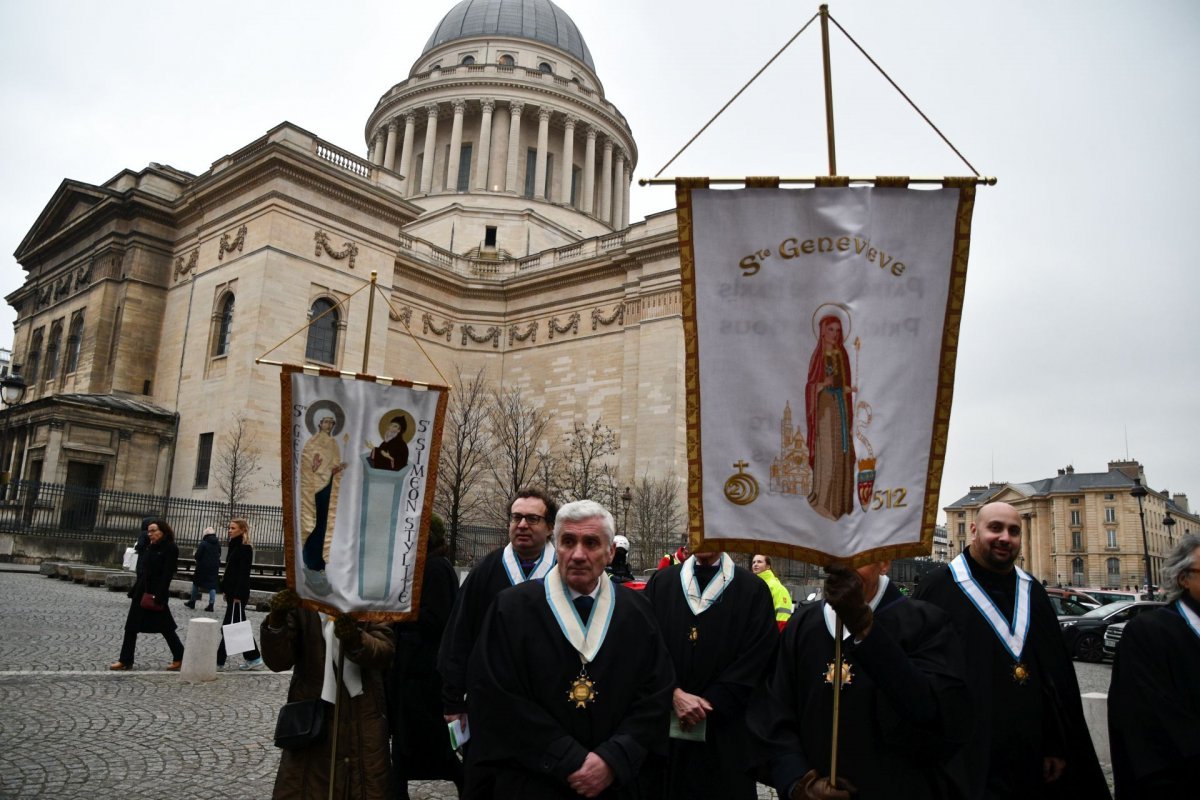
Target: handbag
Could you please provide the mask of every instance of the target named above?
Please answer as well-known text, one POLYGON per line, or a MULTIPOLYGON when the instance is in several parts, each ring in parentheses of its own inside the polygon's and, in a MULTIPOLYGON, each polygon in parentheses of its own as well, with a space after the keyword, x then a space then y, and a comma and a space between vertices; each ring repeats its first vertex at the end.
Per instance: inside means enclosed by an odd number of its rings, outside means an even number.
POLYGON ((144 592, 140 599, 140 606, 143 610, 150 611, 162 611, 165 609, 165 605, 157 603, 153 594, 149 592, 144 592))
POLYGON ((282 707, 278 716, 274 737, 274 746, 288 750, 299 750, 318 743, 322 740, 325 734, 327 702, 317 699, 289 702, 282 707))
POLYGON ((230 620, 237 620, 239 609, 241 613, 241 621, 235 622, 222 626, 224 640, 227 654, 242 653, 256 649, 253 637, 252 623, 246 619, 244 609, 241 602, 234 600, 233 605, 233 613, 230 620))

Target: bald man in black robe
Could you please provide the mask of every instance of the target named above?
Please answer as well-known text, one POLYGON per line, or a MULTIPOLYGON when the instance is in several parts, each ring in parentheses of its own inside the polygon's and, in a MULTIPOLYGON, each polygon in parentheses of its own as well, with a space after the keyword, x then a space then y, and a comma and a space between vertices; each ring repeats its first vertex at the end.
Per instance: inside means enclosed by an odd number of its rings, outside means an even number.
POLYGON ((672 710, 683 730, 704 726, 703 742, 672 737, 667 765, 647 770, 646 785, 654 796, 671 800, 736 800, 756 798, 755 780, 747 770, 751 757, 744 712, 752 691, 764 676, 779 636, 770 589, 750 571, 735 565, 727 554, 710 552, 693 554, 686 562, 655 572, 643 592, 652 605, 676 673, 672 710))

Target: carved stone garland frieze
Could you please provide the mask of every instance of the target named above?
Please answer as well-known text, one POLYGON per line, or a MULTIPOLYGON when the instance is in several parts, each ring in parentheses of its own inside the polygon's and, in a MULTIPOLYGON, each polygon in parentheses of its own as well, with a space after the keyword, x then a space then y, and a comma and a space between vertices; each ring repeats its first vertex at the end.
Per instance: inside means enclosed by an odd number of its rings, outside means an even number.
POLYGON ((548 326, 549 332, 548 337, 552 340, 556 334, 565 334, 569 332, 577 335, 580 316, 579 312, 573 312, 567 320, 566 325, 559 326, 557 317, 552 317, 548 322, 548 326))
POLYGON ((229 233, 223 234, 219 244, 220 248, 218 259, 222 260, 225 253, 231 253, 235 250, 240 253, 243 248, 244 242, 247 232, 247 226, 243 224, 239 229, 232 243, 228 239, 229 233))
POLYGON ((348 258, 348 265, 350 269, 354 269, 355 261, 358 252, 358 248, 353 242, 347 241, 341 250, 337 251, 332 250, 328 243, 328 236, 323 230, 319 230, 314 233, 315 249, 315 256, 320 257, 322 250, 329 256, 337 260, 348 258))
POLYGON ((175 275, 177 279, 194 270, 198 264, 198 255, 199 253, 198 248, 193 250, 186 263, 186 265, 182 256, 177 257, 175 265, 175 275))
POLYGON ((481 344, 491 342, 494 349, 498 347, 500 339, 501 331, 500 327, 496 326, 489 327, 483 335, 477 335, 472 325, 464 325, 462 328, 462 345, 466 347, 468 340, 481 344))
POLYGON ((432 314, 426 313, 422 315, 423 325, 423 334, 428 333, 432 333, 436 336, 440 337, 444 336, 447 342, 451 341, 451 337, 454 324, 448 320, 445 321, 444 327, 440 329, 434 324, 432 314))
POLYGON ((536 337, 538 325, 537 320, 529 323, 528 327, 524 333, 519 333, 517 325, 510 325, 508 330, 509 338, 508 342, 510 347, 516 342, 522 342, 529 341, 536 344, 536 337))
POLYGON ((411 326, 412 312, 412 307, 404 306, 401 311, 397 312, 389 309, 389 316, 392 321, 398 321, 403 323, 406 328, 411 326))
POLYGON ((624 303, 617 306, 609 317, 604 317, 599 307, 592 310, 591 314, 592 326, 592 330, 597 330, 599 325, 609 326, 615 323, 624 325, 624 303))

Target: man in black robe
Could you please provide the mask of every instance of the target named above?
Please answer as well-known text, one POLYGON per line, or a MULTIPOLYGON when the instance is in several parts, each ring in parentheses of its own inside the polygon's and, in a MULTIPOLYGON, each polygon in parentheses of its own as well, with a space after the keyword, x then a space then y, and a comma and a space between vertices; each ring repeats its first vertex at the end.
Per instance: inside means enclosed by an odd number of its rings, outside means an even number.
POLYGON ((1190 533, 1181 539, 1163 565, 1163 583, 1167 590, 1168 606, 1138 615, 1126 624, 1115 655, 1108 698, 1108 717, 1117 800, 1148 800, 1152 798, 1180 798, 1196 795, 1200 790, 1193 765, 1200 756, 1200 537, 1190 533))
POLYGON ((369 440, 366 444, 369 450, 368 461, 373 468, 393 471, 399 471, 408 465, 408 448, 403 435, 406 431, 407 421, 403 416, 397 416, 390 421, 379 446, 372 446, 369 440))
POLYGON ((830 566, 822 603, 800 607, 783 631, 773 674, 752 699, 746 721, 779 796, 793 800, 893 799, 931 800, 960 797, 947 770, 947 761, 966 738, 970 724, 961 648, 943 611, 902 595, 886 575, 890 562, 871 563, 855 570, 830 566), (836 787, 830 779, 833 702, 836 681, 834 636, 838 616, 844 621, 836 787))
POLYGON ((745 721, 745 708, 753 689, 763 679, 778 637, 770 591, 764 582, 720 552, 695 553, 683 563, 655 572, 643 592, 652 605, 675 670, 676 682, 671 699, 679 733, 673 724, 668 761, 664 768, 649 769, 644 784, 653 796, 675 800, 735 800, 756 798, 755 778, 746 770, 751 757, 745 721), (701 736, 700 740, 680 738, 689 735, 701 736))
POLYGON ((650 607, 638 593, 614 585, 603 570, 613 556, 613 522, 611 514, 594 501, 567 503, 558 513, 554 530, 558 563, 542 582, 529 581, 498 594, 488 613, 469 667, 469 714, 472 721, 472 757, 494 777, 493 797, 499 800, 531 800, 578 797, 631 798, 639 796, 638 775, 648 755, 664 756, 674 674, 650 607))
POLYGON ((971 527, 972 538, 968 551, 923 579, 916 596, 946 610, 963 640, 974 725, 973 735, 954 766, 969 798, 1110 798, 1083 715, 1077 679, 1053 610, 1043 586, 1014 564, 1021 550, 1022 525, 1016 509, 1004 502, 983 505, 971 527))

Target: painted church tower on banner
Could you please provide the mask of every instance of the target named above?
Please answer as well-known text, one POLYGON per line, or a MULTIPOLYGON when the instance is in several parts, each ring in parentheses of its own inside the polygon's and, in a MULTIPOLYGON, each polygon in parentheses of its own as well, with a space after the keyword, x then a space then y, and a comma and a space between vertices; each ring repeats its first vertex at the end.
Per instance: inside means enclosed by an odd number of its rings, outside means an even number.
MULTIPOLYGON (((64 179, 16 250, 26 281, 6 298, 17 312, 13 359, 30 385, 24 403, 13 411, 3 459, 14 479, 203 500, 225 499, 227 442, 238 430, 264 454, 243 501, 278 506, 279 371, 257 357, 438 383, 481 372, 496 391, 515 391, 551 420, 545 446, 558 446, 575 426, 601 422, 616 433, 615 487, 686 472, 679 269, 674 208, 629 224, 630 193, 638 152, 629 123, 607 95, 591 51, 570 16, 549 0, 464 0, 448 10, 403 80, 386 89, 366 118, 362 144, 335 144, 285 121, 197 175, 157 163, 121 171, 100 186, 64 179), (368 315, 366 286, 373 271, 390 304, 368 315)), ((79 525, 118 529, 130 525, 93 509, 79 525)))

